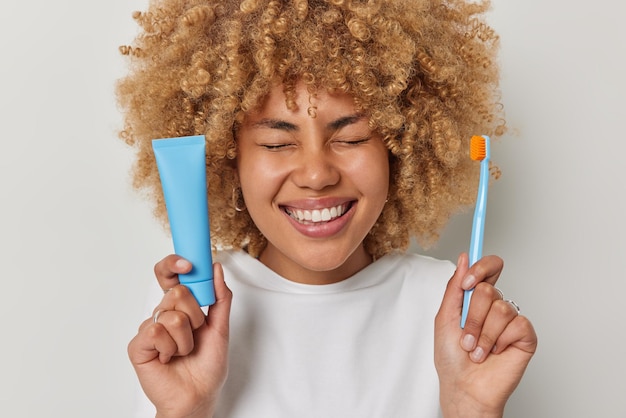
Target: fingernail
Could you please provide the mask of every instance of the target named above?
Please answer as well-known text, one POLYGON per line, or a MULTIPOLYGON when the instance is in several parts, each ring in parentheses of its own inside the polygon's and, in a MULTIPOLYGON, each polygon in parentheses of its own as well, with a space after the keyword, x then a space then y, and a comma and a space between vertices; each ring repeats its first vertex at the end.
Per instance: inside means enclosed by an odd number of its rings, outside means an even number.
POLYGON ((475 284, 476 280, 475 276, 471 274, 468 274, 464 279, 462 283, 462 288, 466 289, 467 290, 473 288, 475 284))
POLYGON ((474 349, 475 342, 475 338, 474 336, 470 334, 466 334, 463 338, 461 344, 463 349, 469 352, 470 351, 474 349))
POLYGON ((183 259, 178 259, 175 264, 176 266, 177 267, 181 269, 185 269, 189 267, 189 263, 187 260, 183 259))
POLYGON ((470 355, 473 361, 478 362, 480 362, 482 359, 484 355, 484 352, 482 348, 481 347, 477 347, 470 355))

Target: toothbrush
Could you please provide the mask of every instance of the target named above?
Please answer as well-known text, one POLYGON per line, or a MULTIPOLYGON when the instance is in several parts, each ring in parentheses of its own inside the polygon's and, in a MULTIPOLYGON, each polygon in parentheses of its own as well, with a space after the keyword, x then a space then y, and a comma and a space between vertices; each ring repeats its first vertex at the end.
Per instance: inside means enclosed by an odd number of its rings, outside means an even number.
MULTIPOLYGON (((471 266, 482 257, 482 252, 487 201, 489 177, 489 161, 491 156, 490 147, 490 138, 484 135, 482 136, 472 136, 470 143, 470 158, 476 161, 480 161, 480 175, 471 236, 469 254, 469 266, 471 266)), ((461 324, 461 328, 464 328, 472 294, 474 289, 465 290, 462 311, 461 324)))

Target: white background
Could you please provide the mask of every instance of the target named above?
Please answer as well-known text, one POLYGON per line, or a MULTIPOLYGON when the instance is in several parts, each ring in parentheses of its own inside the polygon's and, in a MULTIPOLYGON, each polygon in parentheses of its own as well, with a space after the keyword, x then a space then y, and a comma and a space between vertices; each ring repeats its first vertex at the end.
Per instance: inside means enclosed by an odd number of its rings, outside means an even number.
MULTIPOLYGON (((128 172, 132 154, 115 136, 122 121, 113 96, 113 81, 124 73, 124 63, 116 47, 130 41, 136 31, 130 12, 144 8, 144 0, 5 2, 0 10, 0 327, 0 417, 128 417, 137 383, 126 356, 126 345, 146 312, 143 294, 153 284, 152 265, 171 250, 169 238, 152 218, 150 206, 131 189, 128 172)), ((490 22, 501 35, 502 90, 511 132, 491 149, 504 174, 490 191, 484 253, 498 253, 507 263, 500 286, 534 322, 540 341, 539 350, 508 407, 506 417, 555 418, 626 417, 625 309, 626 279, 621 264, 626 258, 625 184, 626 54, 625 5, 612 1, 579 2, 534 0, 520 1, 495 0, 490 22)), ((455 218, 431 254, 452 259, 468 247, 471 212, 455 218)))

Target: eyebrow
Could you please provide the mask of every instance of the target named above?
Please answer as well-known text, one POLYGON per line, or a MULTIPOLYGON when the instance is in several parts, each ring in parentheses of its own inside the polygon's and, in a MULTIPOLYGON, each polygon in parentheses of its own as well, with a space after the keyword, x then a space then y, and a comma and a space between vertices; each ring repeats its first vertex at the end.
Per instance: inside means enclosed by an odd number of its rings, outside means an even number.
POLYGON ((336 120, 331 122, 327 125, 327 129, 334 131, 338 130, 346 126, 348 126, 357 122, 363 118, 363 114, 353 114, 355 115, 350 115, 342 117, 336 120))
POLYGON ((259 121, 254 123, 253 126, 256 127, 266 128, 273 129, 288 131, 290 132, 299 130, 298 126, 294 124, 282 120, 276 119, 272 119, 264 118, 259 121))
MULTIPOLYGON (((286 121, 278 119, 264 118, 259 121, 254 123, 254 127, 259 127, 286 131, 289 132, 297 132, 300 128, 296 125, 286 121)), ((355 114, 342 117, 330 122, 326 126, 326 130, 335 131, 355 123, 365 117, 361 114, 355 114)))

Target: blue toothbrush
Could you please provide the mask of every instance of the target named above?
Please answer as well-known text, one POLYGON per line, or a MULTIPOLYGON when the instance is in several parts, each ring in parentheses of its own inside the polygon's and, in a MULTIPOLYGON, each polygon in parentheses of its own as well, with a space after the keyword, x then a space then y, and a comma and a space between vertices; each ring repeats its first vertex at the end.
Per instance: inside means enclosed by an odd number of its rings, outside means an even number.
MULTIPOLYGON (((470 156, 472 160, 480 161, 480 176, 477 196, 474 214, 469 253, 469 266, 471 266, 482 257, 483 244, 487 202, 489 175, 490 145, 490 138, 484 135, 482 136, 472 136, 470 144, 470 156)), ((461 321, 461 327, 464 329, 473 289, 464 291, 464 296, 461 321)))

